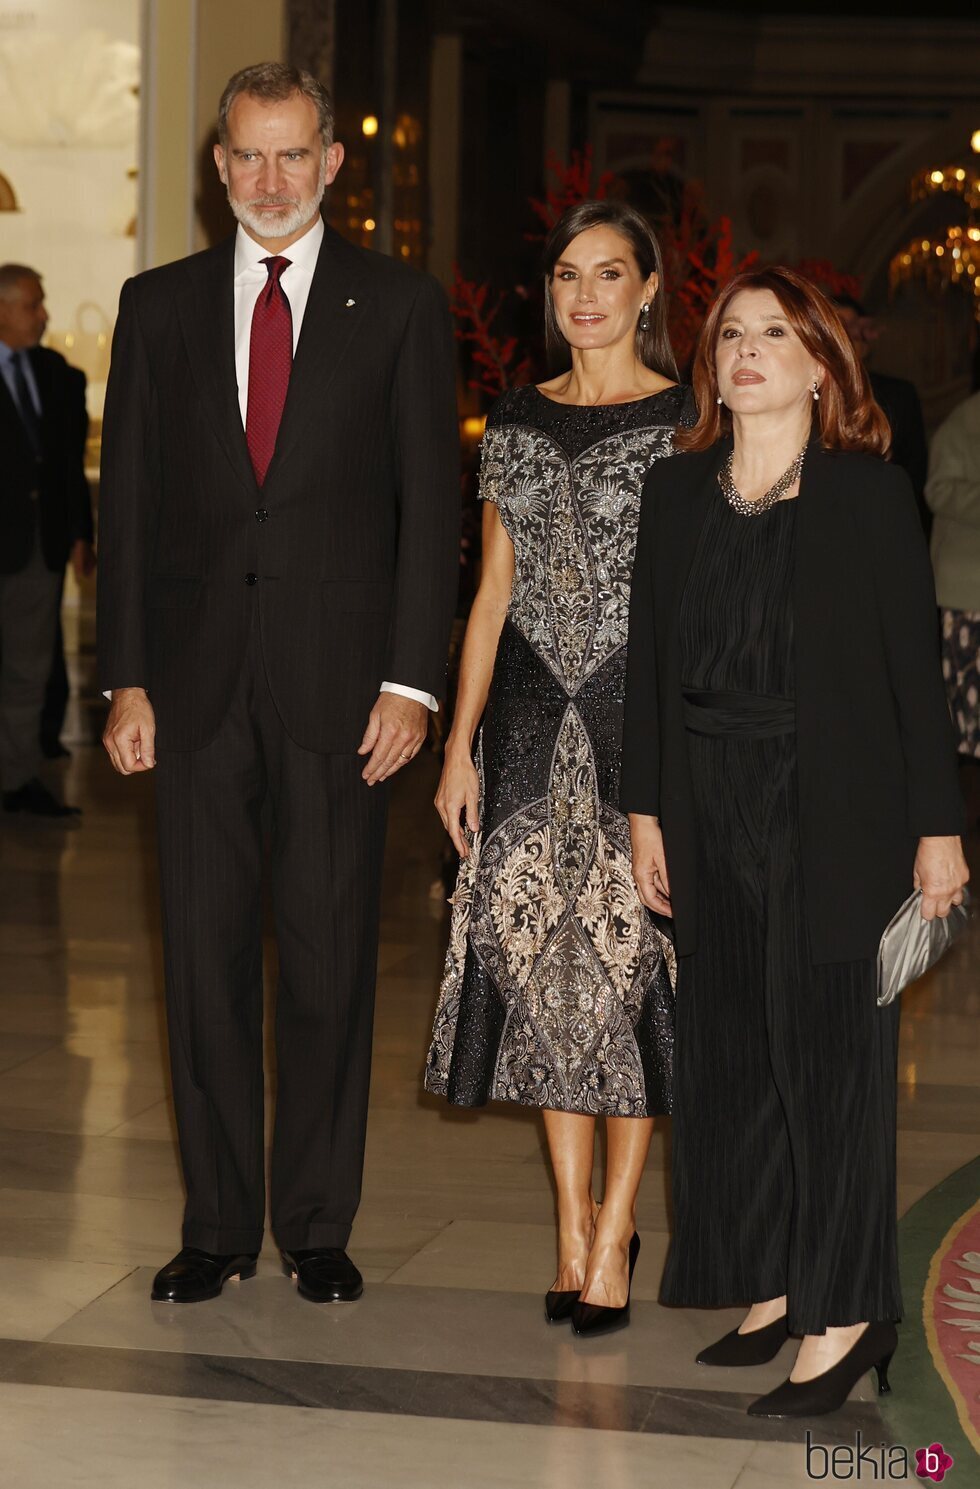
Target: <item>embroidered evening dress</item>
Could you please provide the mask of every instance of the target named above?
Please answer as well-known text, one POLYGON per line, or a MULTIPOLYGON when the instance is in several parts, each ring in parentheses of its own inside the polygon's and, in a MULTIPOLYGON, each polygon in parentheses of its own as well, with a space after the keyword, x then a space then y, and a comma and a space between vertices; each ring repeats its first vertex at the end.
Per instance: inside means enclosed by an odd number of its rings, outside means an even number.
POLYGON ((482 447, 481 498, 495 502, 515 550, 515 576, 475 755, 481 786, 480 826, 453 893, 450 939, 425 1077, 425 1088, 465 1107, 498 1100, 582 1114, 643 1117, 669 1111, 675 964, 672 943, 639 901, 632 877, 628 822, 618 806, 629 593, 643 478, 652 464, 672 451, 672 437, 687 396, 679 386, 631 403, 590 407, 558 404, 532 386, 507 392, 492 409, 482 447))

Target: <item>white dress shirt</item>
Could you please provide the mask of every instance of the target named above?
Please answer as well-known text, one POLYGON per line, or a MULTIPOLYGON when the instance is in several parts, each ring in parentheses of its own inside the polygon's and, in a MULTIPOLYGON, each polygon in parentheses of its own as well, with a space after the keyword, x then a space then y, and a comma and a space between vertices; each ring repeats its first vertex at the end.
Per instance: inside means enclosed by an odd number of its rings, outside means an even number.
MULTIPOLYGON (((236 237, 234 261, 234 298, 235 358, 239 406, 244 427, 247 417, 250 346, 252 316, 258 296, 268 282, 268 272, 262 261, 270 256, 270 250, 253 239, 239 223, 236 237)), ((279 277, 291 311, 294 357, 298 344, 312 280, 324 234, 323 219, 317 213, 312 227, 281 254, 290 261, 279 277)), ((382 681, 380 691, 398 694, 422 703, 433 712, 438 712, 438 702, 432 694, 404 685, 382 681)))

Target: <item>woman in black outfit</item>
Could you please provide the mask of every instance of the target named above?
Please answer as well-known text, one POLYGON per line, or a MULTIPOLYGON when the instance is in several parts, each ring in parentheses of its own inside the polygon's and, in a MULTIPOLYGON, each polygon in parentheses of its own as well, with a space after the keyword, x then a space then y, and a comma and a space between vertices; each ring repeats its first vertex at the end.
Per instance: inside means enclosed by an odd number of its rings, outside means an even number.
POLYGON ((884 461, 888 428, 833 307, 818 291, 786 269, 743 274, 722 293, 704 328, 693 375, 699 422, 676 438, 681 453, 658 465, 646 480, 633 581, 621 802, 630 815, 635 878, 645 905, 673 916, 679 962, 674 1093, 674 1237, 664 1280, 663 1301, 688 1306, 752 1305, 741 1327, 698 1356, 705 1364, 748 1365, 772 1360, 790 1333, 804 1336, 790 1379, 748 1409, 757 1416, 809 1415, 839 1407, 861 1375, 875 1364, 883 1391, 901 1310, 895 1224, 896 1071, 899 1005, 876 1005, 875 959, 882 930, 915 884, 927 920, 960 902, 968 875, 959 838, 964 818, 938 656, 932 576, 908 478, 884 461))

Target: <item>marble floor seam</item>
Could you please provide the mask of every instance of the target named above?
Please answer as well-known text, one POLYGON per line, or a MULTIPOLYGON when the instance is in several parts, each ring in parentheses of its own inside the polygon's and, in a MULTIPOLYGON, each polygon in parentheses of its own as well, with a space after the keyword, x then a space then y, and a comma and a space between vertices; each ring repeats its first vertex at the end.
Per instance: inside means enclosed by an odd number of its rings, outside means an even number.
MULTIPOLYGON (((180 1399, 250 1403, 432 1418, 713 1439, 797 1443, 803 1440, 802 1424, 750 1418, 745 1413, 754 1393, 686 1390, 549 1379, 454 1374, 237 1356, 179 1355, 173 1352, 0 1339, 0 1383, 107 1391, 180 1399)), ((880 1433, 882 1422, 874 1405, 852 1402, 829 1423, 812 1424, 823 1441, 852 1443, 856 1429, 880 1433)))

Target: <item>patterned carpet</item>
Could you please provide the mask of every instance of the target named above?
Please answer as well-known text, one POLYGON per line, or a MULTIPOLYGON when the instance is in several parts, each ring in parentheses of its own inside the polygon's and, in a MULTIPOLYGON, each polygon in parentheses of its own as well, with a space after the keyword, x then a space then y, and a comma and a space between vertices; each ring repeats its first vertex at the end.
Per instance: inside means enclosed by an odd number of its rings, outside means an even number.
POLYGON ((948 1472, 951 1485, 974 1483, 980 1462, 980 1190, 980 1161, 979 1157, 950 1175, 915 1204, 900 1223, 900 1241, 906 1318, 900 1329, 900 1346, 892 1372, 897 1394, 881 1404, 895 1442, 906 1444, 912 1465, 916 1463, 916 1449, 940 1444, 954 1462, 948 1472))

